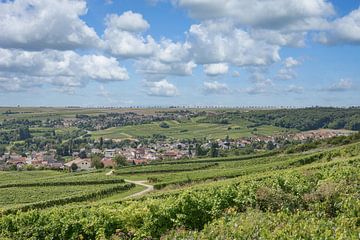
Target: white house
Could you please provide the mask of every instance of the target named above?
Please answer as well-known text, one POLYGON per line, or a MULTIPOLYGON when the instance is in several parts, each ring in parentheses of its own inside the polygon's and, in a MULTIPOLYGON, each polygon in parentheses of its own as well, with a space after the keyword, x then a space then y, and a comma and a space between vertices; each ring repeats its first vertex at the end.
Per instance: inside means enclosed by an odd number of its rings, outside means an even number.
POLYGON ((116 154, 116 150, 114 149, 106 149, 104 153, 105 158, 113 158, 116 154))
POLYGON ((77 169, 78 171, 85 170, 90 170, 91 168, 91 160, 89 159, 82 159, 78 158, 74 160, 66 163, 65 162, 64 166, 70 169, 72 165, 72 164, 76 164, 77 165, 77 169))

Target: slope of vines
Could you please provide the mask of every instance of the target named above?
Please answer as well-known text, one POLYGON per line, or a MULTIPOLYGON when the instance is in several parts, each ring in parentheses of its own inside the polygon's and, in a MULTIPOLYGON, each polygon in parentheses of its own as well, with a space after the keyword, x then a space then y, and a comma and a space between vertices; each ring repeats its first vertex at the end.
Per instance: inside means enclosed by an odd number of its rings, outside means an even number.
POLYGON ((0 238, 19 239, 152 239, 162 238, 167 239, 250 239, 357 239, 359 235, 359 223, 360 203, 359 196, 360 174, 359 145, 352 145, 341 149, 337 149, 313 161, 302 161, 298 159, 293 159, 294 164, 288 168, 275 170, 276 174, 269 171, 257 173, 255 178, 239 179, 217 183, 204 188, 186 190, 158 198, 146 198, 142 200, 92 207, 56 207, 43 210, 33 210, 22 213, 9 214, 0 218, 0 238))

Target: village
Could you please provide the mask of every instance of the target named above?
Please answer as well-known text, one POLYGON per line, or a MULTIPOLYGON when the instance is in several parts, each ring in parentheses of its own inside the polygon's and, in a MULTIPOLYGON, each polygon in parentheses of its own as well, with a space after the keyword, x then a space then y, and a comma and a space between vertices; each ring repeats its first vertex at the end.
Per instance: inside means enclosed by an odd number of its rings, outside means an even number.
POLYGON ((254 146, 272 146, 269 150, 282 147, 283 141, 291 141, 301 143, 314 140, 326 139, 338 136, 348 136, 354 132, 343 130, 319 129, 321 130, 316 130, 284 135, 270 136, 255 136, 247 138, 235 139, 218 139, 214 141, 208 141, 204 143, 200 143, 179 141, 159 141, 155 143, 144 145, 140 144, 135 147, 127 146, 128 147, 109 149, 101 149, 92 147, 80 149, 80 152, 73 152, 71 157, 64 161, 64 159, 59 159, 54 148, 47 151, 30 152, 23 155, 7 152, 0 159, 0 170, 13 169, 13 170, 26 169, 30 170, 35 169, 73 170, 79 171, 95 169, 91 157, 95 155, 102 157, 100 161, 103 168, 113 168, 117 167, 114 158, 121 155, 126 161, 126 165, 145 165, 157 160, 174 160, 187 159, 197 157, 201 157, 200 151, 208 152, 212 148, 224 151, 234 149, 254 148, 254 146))

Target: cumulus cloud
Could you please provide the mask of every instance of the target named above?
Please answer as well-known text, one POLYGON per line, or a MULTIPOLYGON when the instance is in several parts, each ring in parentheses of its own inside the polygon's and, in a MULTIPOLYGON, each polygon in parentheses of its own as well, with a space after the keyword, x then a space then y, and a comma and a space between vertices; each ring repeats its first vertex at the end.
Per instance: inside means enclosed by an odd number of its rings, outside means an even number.
POLYGON ((249 73, 249 80, 254 83, 257 83, 266 81, 267 79, 266 75, 267 75, 268 68, 266 67, 248 67, 247 70, 249 73))
POLYGON ((208 95, 212 94, 216 94, 220 95, 222 94, 226 94, 230 92, 229 87, 224 83, 222 83, 215 81, 211 82, 204 82, 202 91, 203 89, 204 94, 208 95))
POLYGON ((90 27, 79 17, 87 13, 86 2, 81 0, 52 1, 44 0, 16 0, 14 1, 0 1, 0 27, 1 31, 0 38, 0 47, 5 48, 19 48, 27 50, 58 49, 56 50, 69 50, 79 48, 99 47, 100 40, 93 28, 90 27))
POLYGON ((260 81, 255 83, 254 86, 245 89, 248 94, 254 95, 261 94, 265 94, 270 92, 273 91, 274 84, 271 79, 265 79, 267 80, 260 81))
POLYGON ((301 86, 292 85, 288 86, 285 90, 287 92, 291 93, 295 93, 300 94, 304 92, 304 88, 301 86))
POLYGON ((173 97, 179 95, 179 92, 175 85, 174 85, 165 79, 162 80, 158 81, 145 81, 144 85, 146 90, 147 95, 151 96, 166 97, 173 97))
POLYGON ((360 44, 360 7, 347 15, 341 18, 334 20, 330 25, 328 30, 321 33, 315 38, 319 41, 324 44, 344 44, 342 43, 349 44, 360 44))
POLYGON ((285 30, 276 30, 264 29, 260 29, 254 28, 256 29, 251 29, 249 32, 251 36, 254 40, 259 40, 267 42, 269 44, 281 46, 299 47, 303 47, 307 44, 305 44, 305 39, 307 35, 307 32, 303 30, 292 31, 292 30, 287 31, 285 30))
POLYGON ((296 72, 294 70, 295 67, 300 65, 301 64, 300 61, 297 60, 292 57, 287 57, 283 62, 283 68, 280 69, 277 74, 277 79, 284 80, 291 80, 296 78, 297 76, 296 72))
POLYGON ((268 44, 267 42, 260 40, 254 40, 249 33, 234 26, 232 22, 224 20, 225 21, 208 21, 195 25, 191 26, 188 34, 191 47, 192 57, 197 64, 209 64, 222 62, 225 63, 230 63, 237 66, 260 65, 267 65, 280 60, 279 51, 280 47, 275 45, 268 44))
POLYGON ((84 85, 90 80, 102 82, 127 80, 129 78, 127 70, 121 66, 115 58, 98 55, 80 55, 72 51, 65 51, 49 50, 38 52, 32 52, 20 50, 16 50, 0 49, 0 76, 2 79, 0 86, 1 89, 24 90, 32 86, 41 86, 45 84, 49 84, 69 89, 73 89, 84 85), (9 87, 13 81, 16 83, 14 88, 9 87))
POLYGON ((277 79, 284 80, 291 80, 296 78, 297 76, 297 75, 293 69, 289 68, 283 68, 279 70, 277 74, 277 79))
POLYGON ((157 48, 157 50, 155 54, 155 58, 164 63, 188 62, 191 60, 189 51, 191 47, 189 43, 188 42, 182 43, 178 42, 174 42, 168 39, 163 38, 157 48))
POLYGON ((157 47, 157 43, 155 41, 150 35, 144 36, 142 35, 142 31, 146 30, 150 26, 143 18, 141 14, 135 13, 129 11, 120 15, 112 14, 106 17, 106 23, 105 21, 106 28, 103 36, 105 48, 109 50, 114 55, 126 58, 130 58, 147 57, 153 55, 153 54, 157 47))
POLYGON ((233 71, 232 76, 232 77, 237 78, 241 76, 240 72, 238 71, 233 71))
POLYGON ((192 62, 184 63, 175 63, 167 64, 169 63, 164 63, 158 60, 149 58, 150 59, 142 59, 136 62, 135 66, 136 66, 138 72, 142 73, 143 74, 148 78, 154 79, 159 80, 157 79, 167 76, 165 75, 187 76, 191 75, 194 67, 197 65, 192 62))
POLYGON ((318 27, 324 17, 330 16, 334 14, 334 10, 332 4, 325 0, 304 0, 300 1, 296 0, 270 0, 266 1, 260 0, 253 0, 250 4, 248 0, 230 0, 224 1, 202 0, 174 0, 175 4, 188 10, 191 17, 198 19, 205 20, 219 18, 228 18, 243 26, 250 26, 264 28, 283 28, 294 25, 296 26, 300 25, 304 27, 306 26, 311 28, 318 27))
POLYGON ((192 75, 192 71, 197 65, 191 59, 189 53, 190 48, 190 44, 187 42, 184 43, 174 42, 168 39, 162 39, 156 46, 153 55, 149 57, 145 58, 140 58, 135 62, 135 66, 138 72, 142 73, 148 79, 154 79, 158 80, 163 78, 167 76, 167 75, 186 76, 192 75))
POLYGON ((323 88, 322 90, 326 91, 335 92, 339 92, 348 91, 352 89, 353 87, 353 82, 351 80, 345 79, 341 79, 339 82, 335 83, 328 87, 323 88))
POLYGON ((154 52, 155 46, 156 48, 156 43, 154 39, 150 36, 144 37, 138 34, 134 34, 129 32, 113 29, 107 29, 105 32, 105 38, 104 36, 105 42, 107 47, 113 55, 125 58, 134 58, 151 56, 154 52))
POLYGON ((296 67, 296 66, 300 65, 300 62, 292 57, 289 57, 285 59, 284 64, 285 67, 288 68, 296 67))
POLYGON ((228 64, 224 63, 219 63, 215 64, 208 64, 204 65, 204 71, 206 75, 211 76, 216 76, 226 74, 228 72, 229 68, 228 64))
POLYGON ((116 28, 120 30, 132 32, 141 32, 146 30, 150 27, 149 23, 145 20, 141 14, 132 12, 133 11, 127 11, 125 12, 119 16, 115 14, 108 15, 106 19, 106 25, 112 27, 112 28, 116 28))

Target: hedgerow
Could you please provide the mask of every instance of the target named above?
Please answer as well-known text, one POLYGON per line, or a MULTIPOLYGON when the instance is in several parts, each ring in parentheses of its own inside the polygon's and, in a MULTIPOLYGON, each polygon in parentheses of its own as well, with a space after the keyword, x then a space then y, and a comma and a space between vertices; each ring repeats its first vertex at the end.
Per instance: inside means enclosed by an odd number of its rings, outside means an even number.
POLYGON ((104 180, 84 181, 70 181, 48 182, 44 182, 24 183, 16 183, 4 184, 0 185, 0 188, 4 188, 21 187, 36 187, 55 186, 67 186, 82 185, 86 185, 105 184, 111 184, 124 183, 124 179, 106 179, 108 180, 104 180))

